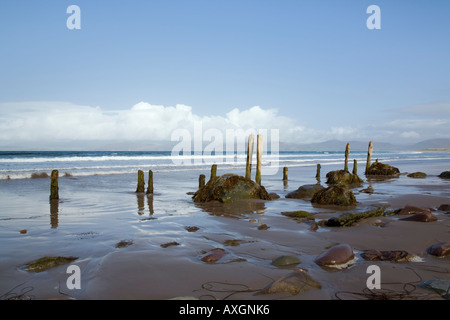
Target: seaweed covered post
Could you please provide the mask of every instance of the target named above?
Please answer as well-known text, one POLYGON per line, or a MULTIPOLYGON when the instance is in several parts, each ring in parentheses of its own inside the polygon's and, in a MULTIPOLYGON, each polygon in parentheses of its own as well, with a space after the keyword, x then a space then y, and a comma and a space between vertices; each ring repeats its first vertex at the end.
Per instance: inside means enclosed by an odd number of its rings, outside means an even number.
POLYGON ((320 180, 321 164, 317 164, 316 176, 315 176, 317 180, 321 181, 320 180))
POLYGON ((357 175, 357 160, 355 159, 354 158, 353 169, 352 173, 355 175, 357 175))
POLYGON ((344 170, 347 171, 348 171, 348 160, 350 152, 350 145, 351 144, 347 143, 345 151, 345 165, 344 170))
POLYGON ((204 185, 205 187, 205 180, 206 178, 204 174, 201 174, 199 177, 199 189, 203 187, 204 185))
POLYGON ((247 157, 246 164, 246 173, 245 177, 248 179, 251 179, 251 170, 253 153, 254 137, 254 136, 255 135, 251 134, 248 139, 247 157))
POLYGON ((255 182, 259 185, 261 185, 261 172, 263 144, 263 136, 260 134, 258 134, 257 137, 257 166, 256 171, 255 182))
POLYGON ((365 172, 367 175, 367 172, 371 164, 371 157, 373 149, 373 143, 371 140, 369 143, 368 150, 366 166, 366 170, 365 172))
POLYGON ((147 194, 153 194, 154 192, 153 175, 153 171, 151 170, 149 170, 148 186, 147 190, 147 194))
POLYGON ((144 173, 142 170, 138 170, 138 182, 137 186, 136 193, 141 193, 145 192, 145 188, 144 173))
POLYGON ((57 170, 53 170, 51 173, 50 195, 49 199, 51 200, 55 200, 59 199, 59 189, 58 185, 59 171, 57 170))
POLYGON ((210 180, 214 179, 217 175, 217 164, 213 164, 211 167, 211 175, 210 180))
POLYGON ((288 169, 289 168, 285 167, 283 169, 283 181, 287 182, 288 178, 288 169))

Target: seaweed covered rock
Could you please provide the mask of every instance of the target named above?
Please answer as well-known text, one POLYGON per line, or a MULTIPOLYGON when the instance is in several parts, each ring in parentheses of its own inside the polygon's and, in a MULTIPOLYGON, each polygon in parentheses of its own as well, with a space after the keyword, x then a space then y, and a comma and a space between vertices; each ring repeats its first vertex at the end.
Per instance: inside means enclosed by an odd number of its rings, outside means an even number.
POLYGON ((271 198, 264 187, 251 180, 241 176, 235 175, 225 175, 227 176, 214 177, 202 187, 198 189, 193 196, 194 202, 207 202, 215 200, 225 203, 228 203, 243 199, 252 199, 271 200, 271 198))
POLYGON ((438 177, 446 179, 450 179, 450 171, 445 171, 441 173, 438 177))
POLYGON ((352 206, 356 205, 356 199, 352 191, 341 185, 334 185, 327 188, 325 188, 315 193, 311 200, 312 204, 327 205, 352 206))
POLYGON ((60 256, 54 257, 46 256, 41 258, 40 258, 32 262, 27 265, 27 271, 32 272, 40 272, 45 271, 51 268, 66 264, 78 259, 78 257, 71 257, 73 256, 67 257, 60 256))
POLYGON ((340 184, 352 186, 352 185, 357 186, 362 184, 363 180, 356 174, 351 173, 346 170, 338 170, 334 171, 331 171, 326 174, 327 181, 325 182, 329 185, 335 185, 340 184))
POLYGON ((411 178, 422 179, 427 177, 426 173, 422 172, 415 172, 408 174, 407 177, 411 178))
POLYGON ((376 161, 367 169, 366 174, 366 175, 371 176, 384 176, 395 177, 399 175, 400 173, 399 169, 395 167, 376 161))
POLYGON ((386 207, 379 207, 374 209, 362 212, 348 212, 339 216, 340 217, 334 217, 329 219, 325 222, 325 226, 328 226, 332 227, 336 226, 340 227, 347 226, 351 226, 363 219, 374 217, 379 217, 383 215, 385 211, 386 207))
POLYGON ((317 184, 311 184, 307 185, 303 185, 301 186, 296 190, 287 194, 285 197, 287 198, 302 199, 311 199, 314 194, 318 191, 324 189, 323 185, 317 184))

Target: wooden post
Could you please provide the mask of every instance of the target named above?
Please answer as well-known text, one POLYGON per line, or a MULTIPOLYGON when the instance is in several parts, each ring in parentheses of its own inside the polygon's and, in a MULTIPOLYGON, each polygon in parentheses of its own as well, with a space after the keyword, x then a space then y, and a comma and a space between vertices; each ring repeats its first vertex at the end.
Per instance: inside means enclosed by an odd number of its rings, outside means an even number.
POLYGON ((256 171, 255 182, 260 185, 261 185, 261 170, 262 162, 263 136, 260 134, 258 134, 257 137, 257 167, 256 171))
POLYGON ((285 167, 283 169, 283 180, 286 181, 288 180, 288 169, 289 168, 285 167))
POLYGON ((348 159, 350 151, 350 145, 351 144, 347 143, 345 153, 345 165, 344 170, 347 171, 348 171, 348 159))
POLYGON ((357 175, 357 160, 355 159, 354 158, 353 171, 352 173, 355 175, 357 175))
POLYGON ((59 190, 58 183, 59 171, 57 170, 53 170, 51 173, 50 195, 50 200, 60 199, 59 198, 59 190))
POLYGON ((147 192, 145 193, 149 194, 153 194, 154 189, 153 188, 153 174, 152 170, 149 170, 149 174, 148 183, 147 192))
POLYGON ((320 164, 317 164, 316 179, 320 180, 320 176, 321 166, 320 164))
POLYGON ((142 170, 138 170, 138 182, 137 186, 136 193, 141 193, 145 192, 145 188, 144 173, 142 170))
POLYGON ((205 187, 205 178, 206 178, 204 174, 201 174, 199 177, 199 189, 203 187, 204 185, 205 187))
POLYGON ((252 162, 253 150, 254 140, 254 136, 255 135, 251 134, 248 139, 247 157, 246 166, 246 176, 245 174, 246 179, 251 179, 251 170, 252 162))
POLYGON ((373 149, 373 143, 371 140, 369 143, 368 152, 367 156, 366 169, 365 173, 367 174, 369 168, 371 164, 371 157, 373 149))
POLYGON ((216 177, 217 173, 217 164, 213 164, 211 167, 211 175, 210 180, 214 179, 216 177))

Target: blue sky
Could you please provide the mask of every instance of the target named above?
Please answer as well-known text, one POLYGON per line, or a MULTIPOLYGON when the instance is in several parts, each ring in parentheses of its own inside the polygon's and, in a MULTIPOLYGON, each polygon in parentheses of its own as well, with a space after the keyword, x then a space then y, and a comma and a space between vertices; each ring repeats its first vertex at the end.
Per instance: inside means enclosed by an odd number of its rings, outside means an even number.
MULTIPOLYGON (((156 112, 154 106, 164 106, 154 121, 162 121, 178 113, 176 106, 188 106, 186 117, 206 121, 218 116, 223 123, 231 122, 229 112, 237 109, 239 115, 264 116, 263 126, 271 126, 270 116, 280 126, 281 138, 290 142, 316 142, 334 138, 353 140, 374 139, 387 142, 410 143, 431 138, 450 137, 450 2, 443 0, 388 1, 376 0, 333 1, 315 0, 192 0, 108 1, 90 0, 50 1, 0 0, 0 117, 1 149, 13 144, 28 145, 32 140, 51 144, 52 137, 67 129, 60 139, 68 141, 118 139, 113 135, 103 133, 102 127, 113 131, 111 122, 103 125, 89 123, 89 115, 101 122, 115 116, 115 124, 142 102, 150 112, 156 112), (81 30, 70 30, 66 27, 67 7, 74 4, 81 8, 81 30), (370 30, 366 27, 367 7, 374 4, 381 8, 381 30, 370 30), (45 128, 42 123, 54 123, 64 118, 51 118, 50 111, 65 113, 73 122, 55 124, 54 129, 45 128), (79 131, 85 127, 75 119, 97 128, 83 135, 79 131)), ((173 129, 183 125, 179 122, 173 122, 173 129)), ((140 139, 151 139, 155 137, 142 135, 140 139)), ((156 139, 167 139, 167 134, 156 139)))

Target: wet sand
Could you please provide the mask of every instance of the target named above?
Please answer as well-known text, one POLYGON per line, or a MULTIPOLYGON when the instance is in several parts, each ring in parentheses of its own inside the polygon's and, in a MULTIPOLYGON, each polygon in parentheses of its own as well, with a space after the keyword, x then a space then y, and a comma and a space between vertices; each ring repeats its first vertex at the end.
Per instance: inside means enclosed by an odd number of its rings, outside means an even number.
MULTIPOLYGON (((401 221, 399 215, 365 219, 350 227, 320 227, 315 231, 310 230, 310 225, 282 215, 285 211, 306 210, 312 212, 317 222, 347 212, 350 208, 323 207, 312 206, 310 201, 284 198, 286 193, 294 190, 302 184, 295 180, 287 187, 282 187, 278 178, 272 178, 266 188, 279 194, 281 198, 271 201, 243 201, 229 205, 218 203, 195 205, 185 191, 192 190, 193 180, 166 186, 166 191, 177 185, 177 189, 170 194, 159 191, 151 198, 120 192, 105 197, 104 191, 93 192, 89 185, 85 186, 85 194, 77 188, 77 195, 64 196, 57 209, 59 225, 49 228, 50 220, 46 200, 40 200, 45 191, 31 197, 37 212, 41 209, 47 212, 28 217, 29 205, 24 203, 24 219, 4 228, 2 251, 0 291, 4 298, 57 299, 101 300, 122 299, 145 300, 165 300, 180 297, 189 297, 202 300, 333 300, 338 299, 353 300, 377 298, 406 299, 437 300, 442 299, 441 295, 417 286, 422 281, 433 279, 450 280, 450 256, 439 258, 428 254, 426 249, 437 242, 450 241, 450 215, 442 211, 433 211, 439 220, 432 222, 401 221), (57 267, 41 273, 30 273, 25 270, 25 263, 45 255, 72 255, 80 257, 74 263, 81 268, 81 290, 69 290, 66 285, 67 277, 66 266, 57 267), (279 279, 299 270, 306 272, 321 285, 321 289, 313 288, 295 295, 285 292, 257 295, 259 291, 279 279), (342 269, 320 267, 313 261, 331 246, 342 243, 350 244, 355 255, 355 262, 342 269), (365 261, 361 256, 362 251, 371 249, 382 250, 404 250, 420 259, 414 262, 365 261), (381 269, 381 290, 367 291, 367 267, 375 264, 381 269), (297 256, 301 261, 297 266, 277 267, 271 264, 272 260, 283 255, 297 256), (201 260, 209 250, 222 248, 226 254, 214 263, 206 263, 201 260), (26 235, 12 234, 12 229, 19 229, 22 222, 26 222, 30 229, 26 235), (132 244, 123 248, 117 248, 113 245, 127 238, 132 244), (47 224, 33 233, 33 224, 47 224), (183 194, 175 201, 170 201, 174 193, 183 194), (199 229, 193 233, 187 230, 190 225, 199 229), (160 246, 171 242, 178 244, 166 247, 160 246)), ((364 182, 364 186, 353 190, 358 201, 357 209, 364 210, 375 205, 386 205, 393 209, 414 205, 435 210, 442 204, 450 204, 450 183, 434 176, 419 180, 402 177, 381 181, 364 182), (375 189, 372 195, 358 191, 370 185, 375 189)), ((134 180, 129 181, 129 190, 134 186, 134 180)), ((71 183, 87 183, 83 179, 71 183)), ((295 177, 296 171, 292 170, 291 176, 295 177)))

